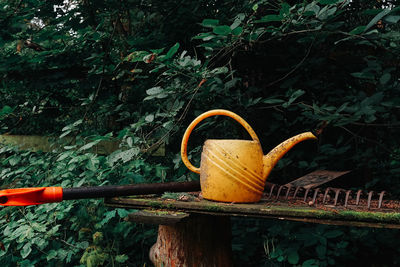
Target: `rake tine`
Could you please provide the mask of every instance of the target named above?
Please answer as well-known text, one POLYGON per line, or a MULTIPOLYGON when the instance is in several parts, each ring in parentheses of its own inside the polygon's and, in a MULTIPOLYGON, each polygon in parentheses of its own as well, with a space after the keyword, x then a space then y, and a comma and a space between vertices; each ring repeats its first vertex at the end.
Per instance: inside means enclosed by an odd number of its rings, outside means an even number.
POLYGON ((362 190, 358 190, 357 192, 356 201, 356 205, 359 205, 360 197, 362 190))
POLYGON ((288 199, 288 197, 292 187, 293 186, 289 184, 287 187, 287 191, 285 197, 285 199, 288 199))
POLYGON ((281 191, 285 186, 283 186, 283 185, 279 187, 276 198, 274 199, 278 199, 280 195, 281 191))
POLYGON ((314 193, 312 201, 312 204, 313 206, 316 202, 316 198, 318 193, 320 189, 318 188, 316 188, 314 193))
POLYGON ((350 197, 351 190, 347 190, 346 193, 345 199, 345 203, 344 206, 347 207, 348 203, 349 195, 350 197))
POLYGON ((378 208, 381 208, 382 203, 385 192, 386 191, 382 191, 379 196, 379 199, 378 208))
POLYGON ((325 191, 323 199, 323 204, 325 204, 326 199, 331 188, 329 186, 325 191))
MULTIPOLYGON (((305 188, 301 186, 285 185, 278 185, 271 183, 271 187, 267 199, 272 199, 275 188, 277 189, 275 200, 278 200, 281 195, 287 200, 292 192, 294 192, 292 197, 296 198, 300 191, 305 190, 303 201, 306 202, 310 192, 313 191, 311 204, 313 205, 317 203, 317 199, 318 195, 323 189, 317 188, 305 188), (284 196, 282 190, 286 190, 284 196)), ((322 204, 329 203, 330 199, 328 199, 330 191, 333 191, 335 194, 333 206, 337 206, 340 194, 342 191, 345 192, 344 207, 346 208, 350 205, 351 199, 352 190, 347 190, 339 188, 335 188, 327 187, 324 191, 323 199, 322 200, 322 204)), ((381 191, 379 194, 379 198, 377 207, 378 209, 382 208, 383 200, 386 191, 381 191)), ((367 209, 370 209, 372 204, 372 198, 374 194, 372 190, 368 192, 367 203, 367 209)), ((356 193, 356 197, 355 204, 357 207, 360 203, 361 195, 364 194, 362 190, 358 190, 356 193)))
POLYGON ((297 186, 294 192, 293 198, 295 198, 299 190, 303 188, 299 186, 297 186))
POLYGON ((270 193, 268 197, 269 200, 272 196, 273 191, 276 185, 274 184, 272 184, 270 191, 270 193))
POLYGON ((310 190, 310 188, 307 188, 305 192, 304 201, 305 202, 306 202, 308 194, 310 190))
POLYGON ((373 193, 372 189, 368 194, 368 197, 367 208, 370 209, 371 201, 373 193))
POLYGON ((339 195, 342 190, 340 189, 336 189, 334 190, 335 192, 334 206, 336 206, 338 198, 339 195))

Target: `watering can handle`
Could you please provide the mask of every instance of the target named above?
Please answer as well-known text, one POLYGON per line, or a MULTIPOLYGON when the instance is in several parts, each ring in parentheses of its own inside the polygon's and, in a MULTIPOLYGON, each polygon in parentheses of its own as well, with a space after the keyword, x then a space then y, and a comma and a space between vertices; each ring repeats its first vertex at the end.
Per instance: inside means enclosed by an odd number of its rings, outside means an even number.
POLYGON ((187 155, 187 145, 189 137, 192 131, 197 124, 201 121, 209 117, 218 115, 222 115, 227 116, 232 118, 241 124, 245 128, 254 141, 260 142, 256 134, 249 124, 242 118, 238 115, 230 111, 221 109, 214 109, 216 110, 211 110, 204 113, 200 115, 194 120, 192 122, 188 127, 184 133, 181 145, 181 157, 183 162, 187 167, 190 170, 196 173, 200 173, 200 168, 193 166, 190 162, 187 155))

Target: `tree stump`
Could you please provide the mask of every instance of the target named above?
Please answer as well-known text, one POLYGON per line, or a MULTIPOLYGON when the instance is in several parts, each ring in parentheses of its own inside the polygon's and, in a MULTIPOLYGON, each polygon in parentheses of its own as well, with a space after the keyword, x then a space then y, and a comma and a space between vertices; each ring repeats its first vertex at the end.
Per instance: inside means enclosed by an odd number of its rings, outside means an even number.
POLYGON ((231 232, 230 217, 226 216, 215 216, 209 215, 191 214, 189 217, 173 225, 159 225, 157 241, 150 250, 150 259, 156 267, 190 267, 194 266, 198 267, 227 266, 232 266, 231 232))

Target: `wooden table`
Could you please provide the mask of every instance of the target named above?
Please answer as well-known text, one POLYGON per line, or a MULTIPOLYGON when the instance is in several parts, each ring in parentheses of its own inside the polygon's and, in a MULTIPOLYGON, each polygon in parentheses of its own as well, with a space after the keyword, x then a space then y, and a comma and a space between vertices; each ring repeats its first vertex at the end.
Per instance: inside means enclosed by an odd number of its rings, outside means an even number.
POLYGON ((104 200, 109 207, 138 209, 138 211, 129 215, 130 220, 137 222, 159 224, 159 228, 157 241, 150 250, 150 258, 155 266, 232 266, 230 216, 253 217, 259 217, 268 219, 297 221, 326 224, 386 228, 400 228, 400 210, 362 209, 350 206, 346 208, 340 207, 317 205, 310 206, 305 203, 287 201, 283 202, 273 200, 263 199, 259 202, 250 204, 223 203, 208 201, 198 197, 198 192, 191 193, 167 193, 162 196, 153 195, 129 197, 112 198, 104 200))

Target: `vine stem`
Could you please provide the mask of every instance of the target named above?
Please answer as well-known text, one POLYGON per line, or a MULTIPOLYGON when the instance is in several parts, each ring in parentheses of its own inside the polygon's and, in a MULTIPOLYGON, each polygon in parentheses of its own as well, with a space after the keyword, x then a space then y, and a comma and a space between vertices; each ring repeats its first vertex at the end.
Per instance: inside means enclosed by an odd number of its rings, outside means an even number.
POLYGON ((66 245, 76 249, 80 249, 79 248, 73 245, 62 239, 58 237, 55 237, 54 240, 57 240, 65 244, 66 245))
MULTIPOLYGON (((85 112, 83 116, 83 120, 85 120, 90 109, 92 107, 96 100, 102 85, 103 79, 104 81, 105 65, 105 61, 103 57, 103 61, 101 77, 99 83, 95 92, 92 100, 90 103, 87 107, 85 112)), ((107 47, 105 48, 109 48, 111 44, 112 39, 114 36, 116 29, 117 23, 115 23, 113 29, 112 33, 109 40, 108 39, 107 47)))
POLYGON ((290 71, 280 78, 274 81, 269 83, 266 87, 269 87, 285 79, 297 70, 305 61, 308 57, 311 51, 311 49, 314 43, 315 39, 316 38, 314 38, 309 47, 305 55, 299 63, 290 71))
MULTIPOLYGON (((182 121, 185 117, 190 106, 195 96, 200 88, 204 83, 206 80, 207 79, 202 79, 194 91, 194 92, 186 105, 183 112, 176 122, 177 122, 177 125, 180 125, 182 121)), ((174 129, 170 129, 158 140, 152 145, 143 152, 146 152, 153 149, 161 144, 165 139, 173 130, 174 129)))
POLYGON ((383 145, 379 142, 369 138, 363 137, 353 132, 347 128, 343 126, 339 126, 339 128, 340 128, 351 134, 354 138, 358 138, 363 139, 376 145, 377 145, 386 151, 386 152, 390 153, 394 152, 383 145))

